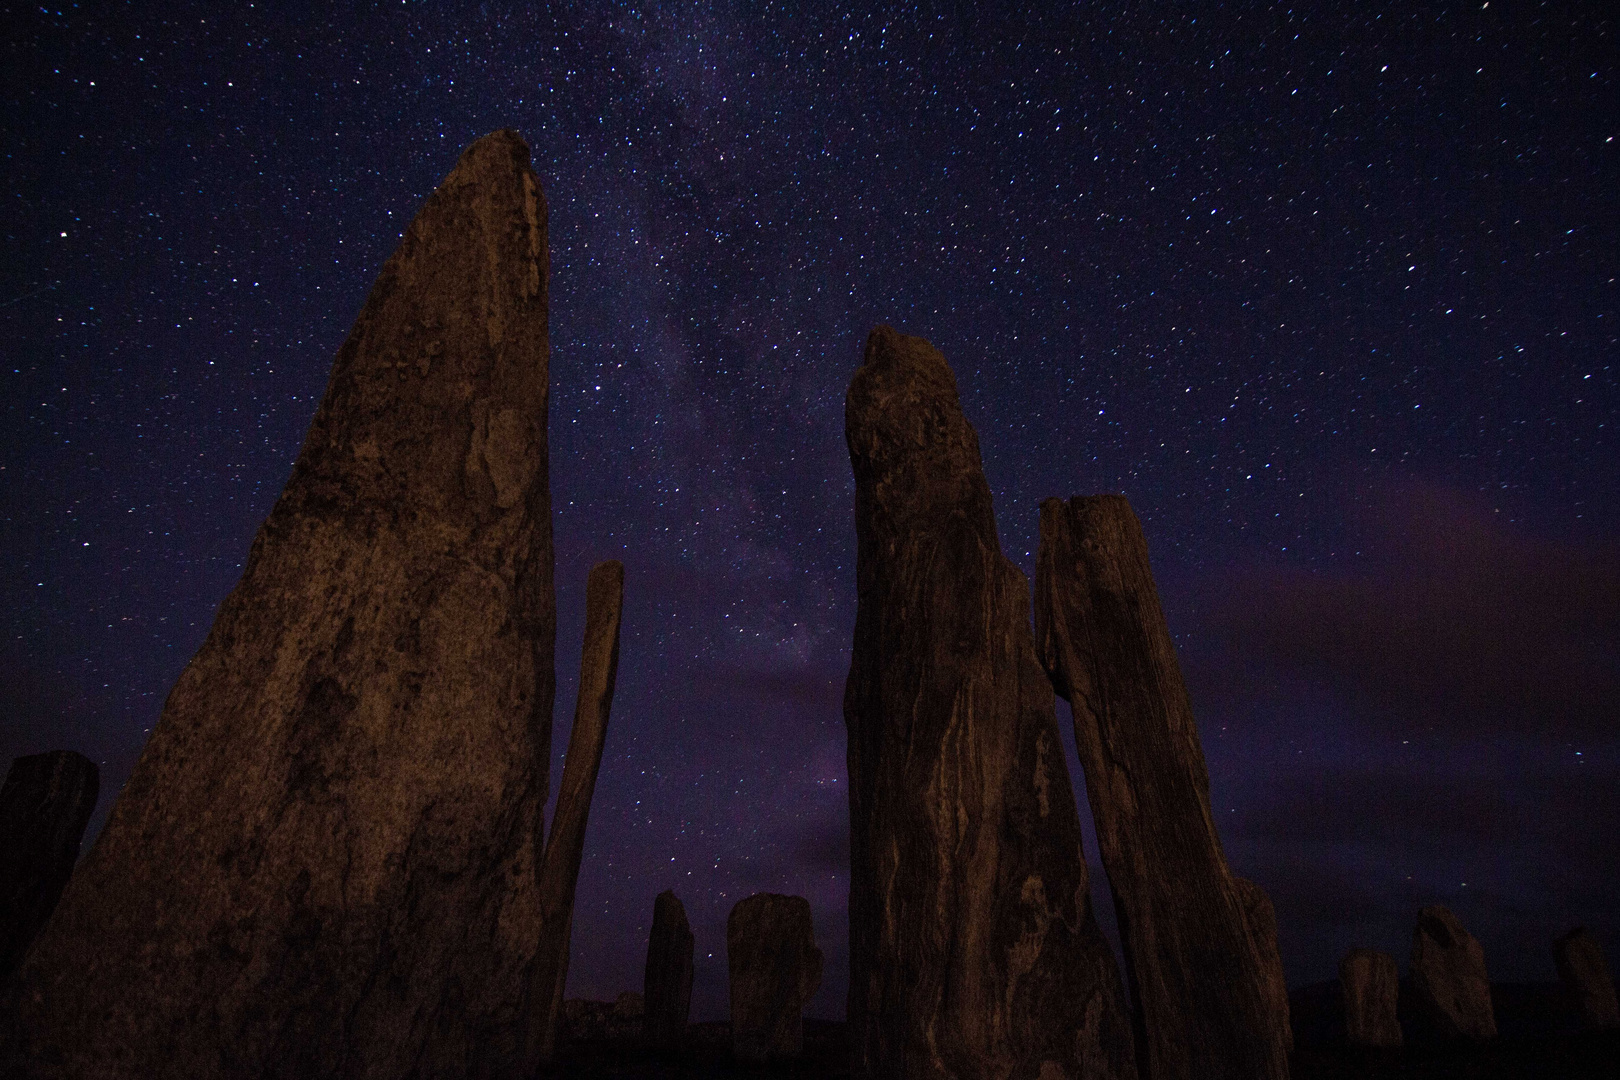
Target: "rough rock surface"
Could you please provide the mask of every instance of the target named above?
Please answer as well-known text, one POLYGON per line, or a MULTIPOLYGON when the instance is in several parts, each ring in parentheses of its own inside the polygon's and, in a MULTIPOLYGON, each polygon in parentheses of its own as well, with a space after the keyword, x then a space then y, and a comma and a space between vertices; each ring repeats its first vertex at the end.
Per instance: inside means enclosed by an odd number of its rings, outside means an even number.
POLYGON ((1052 690, 1032 647, 1027 579, 1002 555, 975 433, 961 412, 954 377, 943 357, 924 340, 881 327, 872 332, 846 398, 846 436, 856 483, 858 613, 845 699, 851 831, 849 1022, 854 1076, 885 1078, 1097 1078, 1135 1076, 1130 1028, 1116 964, 1091 910, 1078 810, 1064 761, 1052 690))
POLYGON ((344 345, 287 486, 254 541, 242 576, 174 689, 110 818, 1 1002, 0 1074, 99 1077, 468 1077, 513 1072, 520 1062, 538 917, 535 856, 548 775, 555 619, 546 443, 548 357, 546 208, 524 142, 506 130, 474 142, 422 208, 382 270, 344 345))
POLYGON ((1283 980, 1273 926, 1250 926, 1251 910, 1267 923, 1248 884, 1240 884, 1225 862, 1209 802, 1207 771, 1189 701, 1155 589, 1141 526, 1122 495, 1047 500, 1041 508, 1035 595, 1036 642, 1057 691, 1069 701, 1104 868, 1114 895, 1132 993, 1137 1053, 1144 1075, 1160 1080, 1287 1078, 1291 1036, 1287 1012, 1277 1001, 1283 980))
POLYGON ((645 1006, 645 1044, 658 1052, 673 1052, 682 1045, 689 1018, 694 968, 694 937, 682 904, 674 892, 667 890, 656 897, 644 976, 645 1006))
POLYGON ((1484 1042, 1497 1034, 1490 988, 1482 947, 1446 907, 1437 905, 1421 909, 1414 932, 1410 970, 1412 995, 1420 1013, 1444 1039, 1462 1037, 1484 1042))
POLYGON ((727 920, 727 942, 733 1051, 738 1060, 749 1063, 799 1057, 803 1047, 802 1010, 821 986, 823 953, 815 946, 810 905, 803 897, 761 893, 737 902, 727 920))
POLYGON ((1240 877, 1234 877, 1244 909, 1246 923, 1259 959, 1259 967, 1274 1020, 1281 1028, 1285 1052, 1292 1052, 1293 1042, 1287 984, 1279 947, 1275 910, 1267 894, 1257 883, 1240 877))
POLYGON ((0 790, 0 985, 11 973, 56 906, 77 861, 83 832, 96 804, 99 790, 99 771, 94 763, 74 751, 57 751, 14 758, 0 790))
POLYGON ((1620 1027, 1620 1009, 1613 980, 1600 944, 1586 929, 1577 927, 1554 943, 1555 962, 1568 1002, 1583 1026, 1590 1029, 1608 1029, 1620 1027))
POLYGON ((1395 959, 1385 952, 1354 947, 1343 957, 1338 966, 1347 1040, 1353 1046, 1382 1048, 1403 1046, 1403 1035, 1398 1019, 1399 972, 1395 959))
POLYGON ((539 878, 540 929, 533 976, 533 1000, 538 1011, 529 1028, 535 1059, 549 1062, 554 1056, 570 951, 572 913, 589 812, 604 747, 619 656, 624 573, 622 563, 610 560, 594 565, 587 578, 586 615, 576 708, 551 832, 546 845, 539 878))

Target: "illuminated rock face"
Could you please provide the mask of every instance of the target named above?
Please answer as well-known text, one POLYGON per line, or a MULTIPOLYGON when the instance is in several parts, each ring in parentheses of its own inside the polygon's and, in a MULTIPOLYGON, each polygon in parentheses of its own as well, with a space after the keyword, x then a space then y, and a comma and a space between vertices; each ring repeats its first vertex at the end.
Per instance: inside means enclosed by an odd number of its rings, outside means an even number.
POLYGON ((1137 519, 1122 495, 1047 500, 1042 506, 1035 597, 1036 642, 1057 690, 1069 701, 1104 867, 1113 891, 1133 997, 1138 1057, 1153 1080, 1286 1080, 1292 1037, 1271 904, 1257 886, 1234 876, 1225 863, 1210 807, 1208 776, 1193 717, 1151 574, 1146 543, 1137 519))
POLYGON ((1590 932, 1583 928, 1576 928, 1556 941, 1554 947, 1555 962, 1566 997, 1583 1027, 1590 1029, 1609 1029, 1620 1027, 1620 1010, 1614 984, 1600 944, 1590 932))
POLYGON ((802 1010, 820 988, 824 956, 814 942, 812 912, 804 897, 762 893, 738 901, 727 918, 727 943, 731 1023, 734 1055, 739 1061, 758 1064, 774 1059, 796 1059, 803 1050, 802 1010))
POLYGON ((548 777, 555 618, 546 441, 548 357, 546 208, 523 141, 510 131, 476 141, 425 204, 382 271, 335 361, 326 393, 286 488, 255 539, 242 576, 174 690, 109 821, 7 994, 9 1073, 84 1077, 367 1077, 517 1075, 537 926, 535 858, 548 777))
POLYGON ((1353 1046, 1370 1047, 1400 1047, 1405 1040, 1398 1021, 1399 974, 1396 962, 1388 953, 1357 947, 1349 951, 1338 965, 1344 1011, 1347 1041, 1353 1046))
POLYGON ((74 751, 56 751, 19 757, 11 762, 0 790, 0 984, 10 974, 56 906, 78 858, 83 833, 96 804, 99 791, 99 771, 94 763, 74 751))
POLYGON ((1414 934, 1410 968, 1412 993, 1418 1008, 1441 1037, 1487 1041, 1497 1035, 1492 998, 1482 947, 1445 906, 1435 905, 1420 910, 1414 934))
POLYGON ((852 842, 849 1017, 854 1075, 877 1078, 978 1078, 1135 1077, 1131 1037, 1116 965, 1091 912, 1078 811, 1065 766, 1051 687, 1032 646, 1027 579, 1001 553, 976 436, 960 409, 953 373, 925 340, 880 327, 872 332, 846 398, 846 437, 856 484, 858 613, 845 700, 852 842))

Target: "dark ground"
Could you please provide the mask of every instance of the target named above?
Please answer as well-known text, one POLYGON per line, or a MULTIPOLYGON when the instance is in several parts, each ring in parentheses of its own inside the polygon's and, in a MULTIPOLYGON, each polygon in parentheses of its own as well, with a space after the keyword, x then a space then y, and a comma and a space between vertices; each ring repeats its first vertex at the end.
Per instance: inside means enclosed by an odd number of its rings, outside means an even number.
MULTIPOLYGON (((1291 996, 1297 1048, 1293 1061, 1293 1080, 1501 1080, 1524 1077, 1569 1080, 1620 1078, 1620 1031, 1585 1033, 1572 1029, 1557 984, 1494 984, 1493 995, 1500 1033, 1498 1039, 1485 1046, 1449 1044, 1434 1039, 1415 1016, 1401 1015, 1408 1046, 1391 1053, 1360 1053, 1344 1045, 1336 981, 1297 989, 1291 996)), ((729 1077, 835 1078, 849 1076, 844 1023, 806 1019, 804 1058, 765 1067, 745 1067, 730 1060, 728 1024, 708 1023, 692 1026, 688 1053, 677 1059, 656 1061, 635 1046, 605 1041, 574 1042, 565 1048, 551 1076, 583 1080, 689 1080, 729 1077)))

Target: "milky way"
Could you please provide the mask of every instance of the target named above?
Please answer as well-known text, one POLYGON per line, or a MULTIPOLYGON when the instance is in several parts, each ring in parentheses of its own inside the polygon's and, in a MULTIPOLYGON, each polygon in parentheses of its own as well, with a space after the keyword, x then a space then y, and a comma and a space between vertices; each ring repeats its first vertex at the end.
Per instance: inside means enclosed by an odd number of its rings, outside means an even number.
POLYGON ((1620 538, 1616 25, 1605 4, 1409 6, 1093 6, 1018 20, 910 8, 584 6, 548 16, 461 5, 192 6, 8 9, 4 19, 3 502, 0 754, 75 747, 103 764, 103 792, 116 793, 288 474, 342 338, 409 219, 469 141, 502 126, 524 134, 550 203, 553 284, 551 438, 559 594, 557 775, 572 707, 588 565, 613 556, 628 568, 619 686, 581 872, 569 996, 637 990, 654 895, 673 886, 690 912, 699 948, 694 1016, 724 1014, 724 919, 733 902, 760 889, 808 896, 829 971, 812 1013, 840 1017, 846 969, 847 824, 841 703, 854 615, 852 485, 843 438, 842 398, 866 332, 880 321, 929 338, 951 361, 982 446, 1007 554, 1029 572, 1041 497, 1123 490, 1141 516, 1200 724, 1227 857, 1274 895, 1291 982, 1320 981, 1353 944, 1406 953, 1417 906, 1444 901, 1481 940, 1496 978, 1552 979, 1551 938, 1585 921, 1619 961, 1620 538))

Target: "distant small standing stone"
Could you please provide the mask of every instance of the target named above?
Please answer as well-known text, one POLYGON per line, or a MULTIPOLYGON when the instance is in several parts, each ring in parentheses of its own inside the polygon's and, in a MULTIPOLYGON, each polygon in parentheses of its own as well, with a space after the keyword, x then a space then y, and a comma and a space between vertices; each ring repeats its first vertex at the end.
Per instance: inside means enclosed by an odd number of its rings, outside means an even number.
POLYGON ((1482 946, 1444 906, 1437 905, 1421 909, 1414 933, 1411 966, 1411 987, 1417 1005, 1444 1038, 1463 1037, 1479 1041, 1495 1038, 1497 1030, 1482 946))
POLYGON ((694 970, 693 957, 694 937, 682 904, 672 890, 657 895, 645 969, 645 999, 644 1036, 647 1046, 656 1051, 670 1052, 680 1048, 688 1021, 694 970))
POLYGON ((793 1058, 803 1053, 802 1009, 820 988, 823 956, 814 943, 811 908, 803 897, 761 893, 740 901, 729 914, 727 932, 733 1048, 737 1060, 758 1064, 772 1058, 793 1058))
POLYGON ((1397 1017, 1399 973, 1395 959, 1387 953, 1370 949, 1356 948, 1350 950, 1339 963, 1339 974, 1344 1006, 1347 1039, 1351 1045, 1363 1047, 1398 1047, 1403 1045, 1403 1036, 1397 1017))
POLYGON ((1607 1029, 1620 1027, 1620 1006, 1613 981, 1600 944, 1584 927, 1577 927, 1554 943, 1555 962, 1566 996, 1584 1027, 1590 1029, 1607 1029))
POLYGON ((95 764, 74 751, 58 751, 19 757, 12 762, 0 792, 0 982, 7 978, 57 905, 77 859, 83 832, 98 799, 99 773, 95 764))

